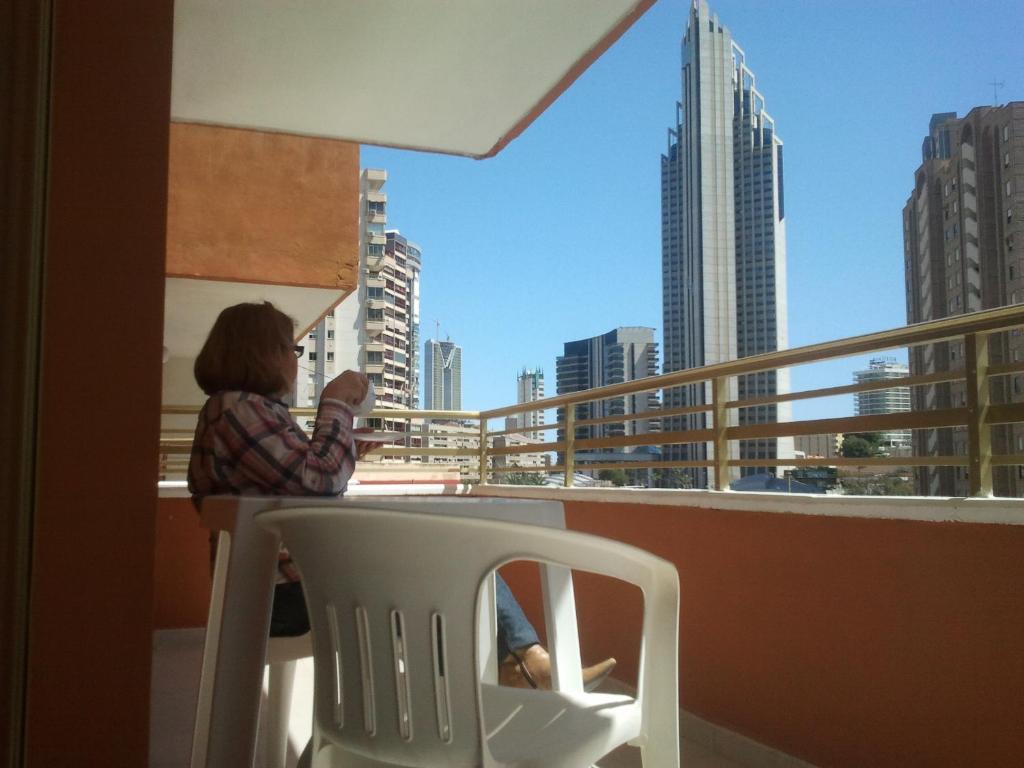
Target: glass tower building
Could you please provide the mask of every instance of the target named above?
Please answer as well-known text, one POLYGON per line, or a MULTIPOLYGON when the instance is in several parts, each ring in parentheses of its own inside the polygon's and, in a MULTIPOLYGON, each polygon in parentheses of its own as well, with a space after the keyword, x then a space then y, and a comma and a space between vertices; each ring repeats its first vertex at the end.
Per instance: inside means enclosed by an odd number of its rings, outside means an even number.
MULTIPOLYGON (((676 124, 669 131, 668 151, 661 158, 662 204, 663 351, 665 373, 786 348, 785 235, 782 144, 742 50, 703 0, 694 0, 682 46, 682 102, 677 103, 676 124)), ((731 446, 732 458, 752 460, 740 470, 745 474, 774 470, 772 461, 792 457, 792 438, 745 440, 731 446)), ((767 371, 740 377, 730 384, 729 400, 756 398, 788 391, 788 373, 767 371)), ((698 383, 665 391, 663 409, 670 411, 711 403, 710 388, 698 383)), ((789 405, 764 404, 738 409, 739 425, 790 420, 789 405)), ((665 445, 665 460, 706 460, 711 457, 705 443, 665 445)), ((663 430, 669 432, 703 429, 711 425, 705 412, 664 418, 663 430)), ((693 482, 698 487, 707 485, 707 469, 693 469, 693 482)))
POLYGON ((424 346, 424 409, 429 410, 461 410, 461 364, 462 348, 449 340, 443 341, 428 339, 424 346))

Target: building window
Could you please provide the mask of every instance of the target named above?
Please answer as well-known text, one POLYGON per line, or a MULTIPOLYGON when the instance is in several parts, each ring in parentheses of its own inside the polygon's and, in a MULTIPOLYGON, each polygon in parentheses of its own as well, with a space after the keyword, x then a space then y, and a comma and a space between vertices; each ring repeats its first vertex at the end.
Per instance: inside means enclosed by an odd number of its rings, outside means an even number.
POLYGON ((310 340, 316 340, 317 336, 317 334, 316 330, 312 330, 314 331, 310 331, 308 336, 310 340))
POLYGON ((334 353, 330 351, 329 351, 327 352, 326 353, 326 359, 329 363, 330 362, 334 360, 334 353))
POLYGON ((317 359, 317 353, 315 352, 310 352, 308 356, 309 361, 314 363, 317 359))
POLYGON ((1011 180, 1007 180, 1005 184, 1005 193, 1007 197, 1012 196, 1012 189, 1013 189, 1011 180))
POLYGON ((1004 154, 1004 167, 1009 167, 1011 162, 1011 156, 1009 152, 1008 152, 1004 154))
POLYGON ((330 339, 334 339, 334 331, 333 329, 329 329, 328 331, 327 329, 327 338, 330 339))

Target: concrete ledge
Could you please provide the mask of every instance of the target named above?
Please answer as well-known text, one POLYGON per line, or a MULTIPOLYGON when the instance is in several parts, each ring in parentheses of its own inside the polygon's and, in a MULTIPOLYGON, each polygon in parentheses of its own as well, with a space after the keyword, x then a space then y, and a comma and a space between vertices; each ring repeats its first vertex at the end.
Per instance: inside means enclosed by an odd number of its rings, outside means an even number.
POLYGON ((1019 499, 991 498, 837 496, 818 494, 790 494, 678 489, 658 489, 562 488, 504 485, 476 485, 469 489, 470 495, 480 496, 663 506, 823 516, 939 522, 956 522, 1024 525, 1024 506, 1019 499))

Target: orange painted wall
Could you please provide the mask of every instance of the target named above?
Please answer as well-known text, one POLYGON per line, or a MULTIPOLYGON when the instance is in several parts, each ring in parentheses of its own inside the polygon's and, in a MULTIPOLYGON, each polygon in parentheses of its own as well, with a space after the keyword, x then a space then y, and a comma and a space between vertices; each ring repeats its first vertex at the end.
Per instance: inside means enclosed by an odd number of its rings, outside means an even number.
POLYGON ((30 603, 25 766, 142 766, 147 764, 153 597, 152 575, 161 381, 162 312, 173 3, 106 0, 88 4, 57 0, 54 5, 49 185, 47 202, 37 500, 34 522, 30 603))
POLYGON ((154 574, 154 625, 156 629, 197 627, 206 625, 211 585, 210 555, 208 531, 200 526, 199 515, 188 498, 160 498, 157 505, 154 574))
MULTIPOLYGON (((822 517, 618 504, 566 503, 569 527, 632 543, 676 563, 681 581, 681 701, 687 711, 814 763, 828 766, 1015 765, 1024 753, 1024 654, 1020 653, 1024 636, 1024 527, 822 517)), ((616 655, 626 679, 632 678, 639 618, 633 592, 576 580, 585 659, 616 655)), ((526 594, 531 591, 517 573, 511 580, 526 594)), ((535 596, 530 595, 530 612, 538 616, 535 596)))
POLYGON ((359 146, 349 142, 190 124, 171 125, 167 249, 167 274, 171 276, 348 289, 356 286, 359 248, 358 222, 359 146))

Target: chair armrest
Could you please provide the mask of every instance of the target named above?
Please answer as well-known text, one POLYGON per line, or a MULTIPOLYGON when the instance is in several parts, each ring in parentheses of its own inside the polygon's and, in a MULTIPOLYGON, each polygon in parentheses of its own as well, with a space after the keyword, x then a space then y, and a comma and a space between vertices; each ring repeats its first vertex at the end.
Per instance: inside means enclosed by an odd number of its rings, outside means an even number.
POLYGON ((658 732, 660 736, 678 738, 678 637, 679 585, 678 572, 672 563, 634 546, 584 533, 515 526, 501 537, 507 545, 506 552, 494 567, 519 559, 534 560, 615 578, 640 587, 644 597, 644 612, 637 697, 642 707, 645 733, 658 732))

